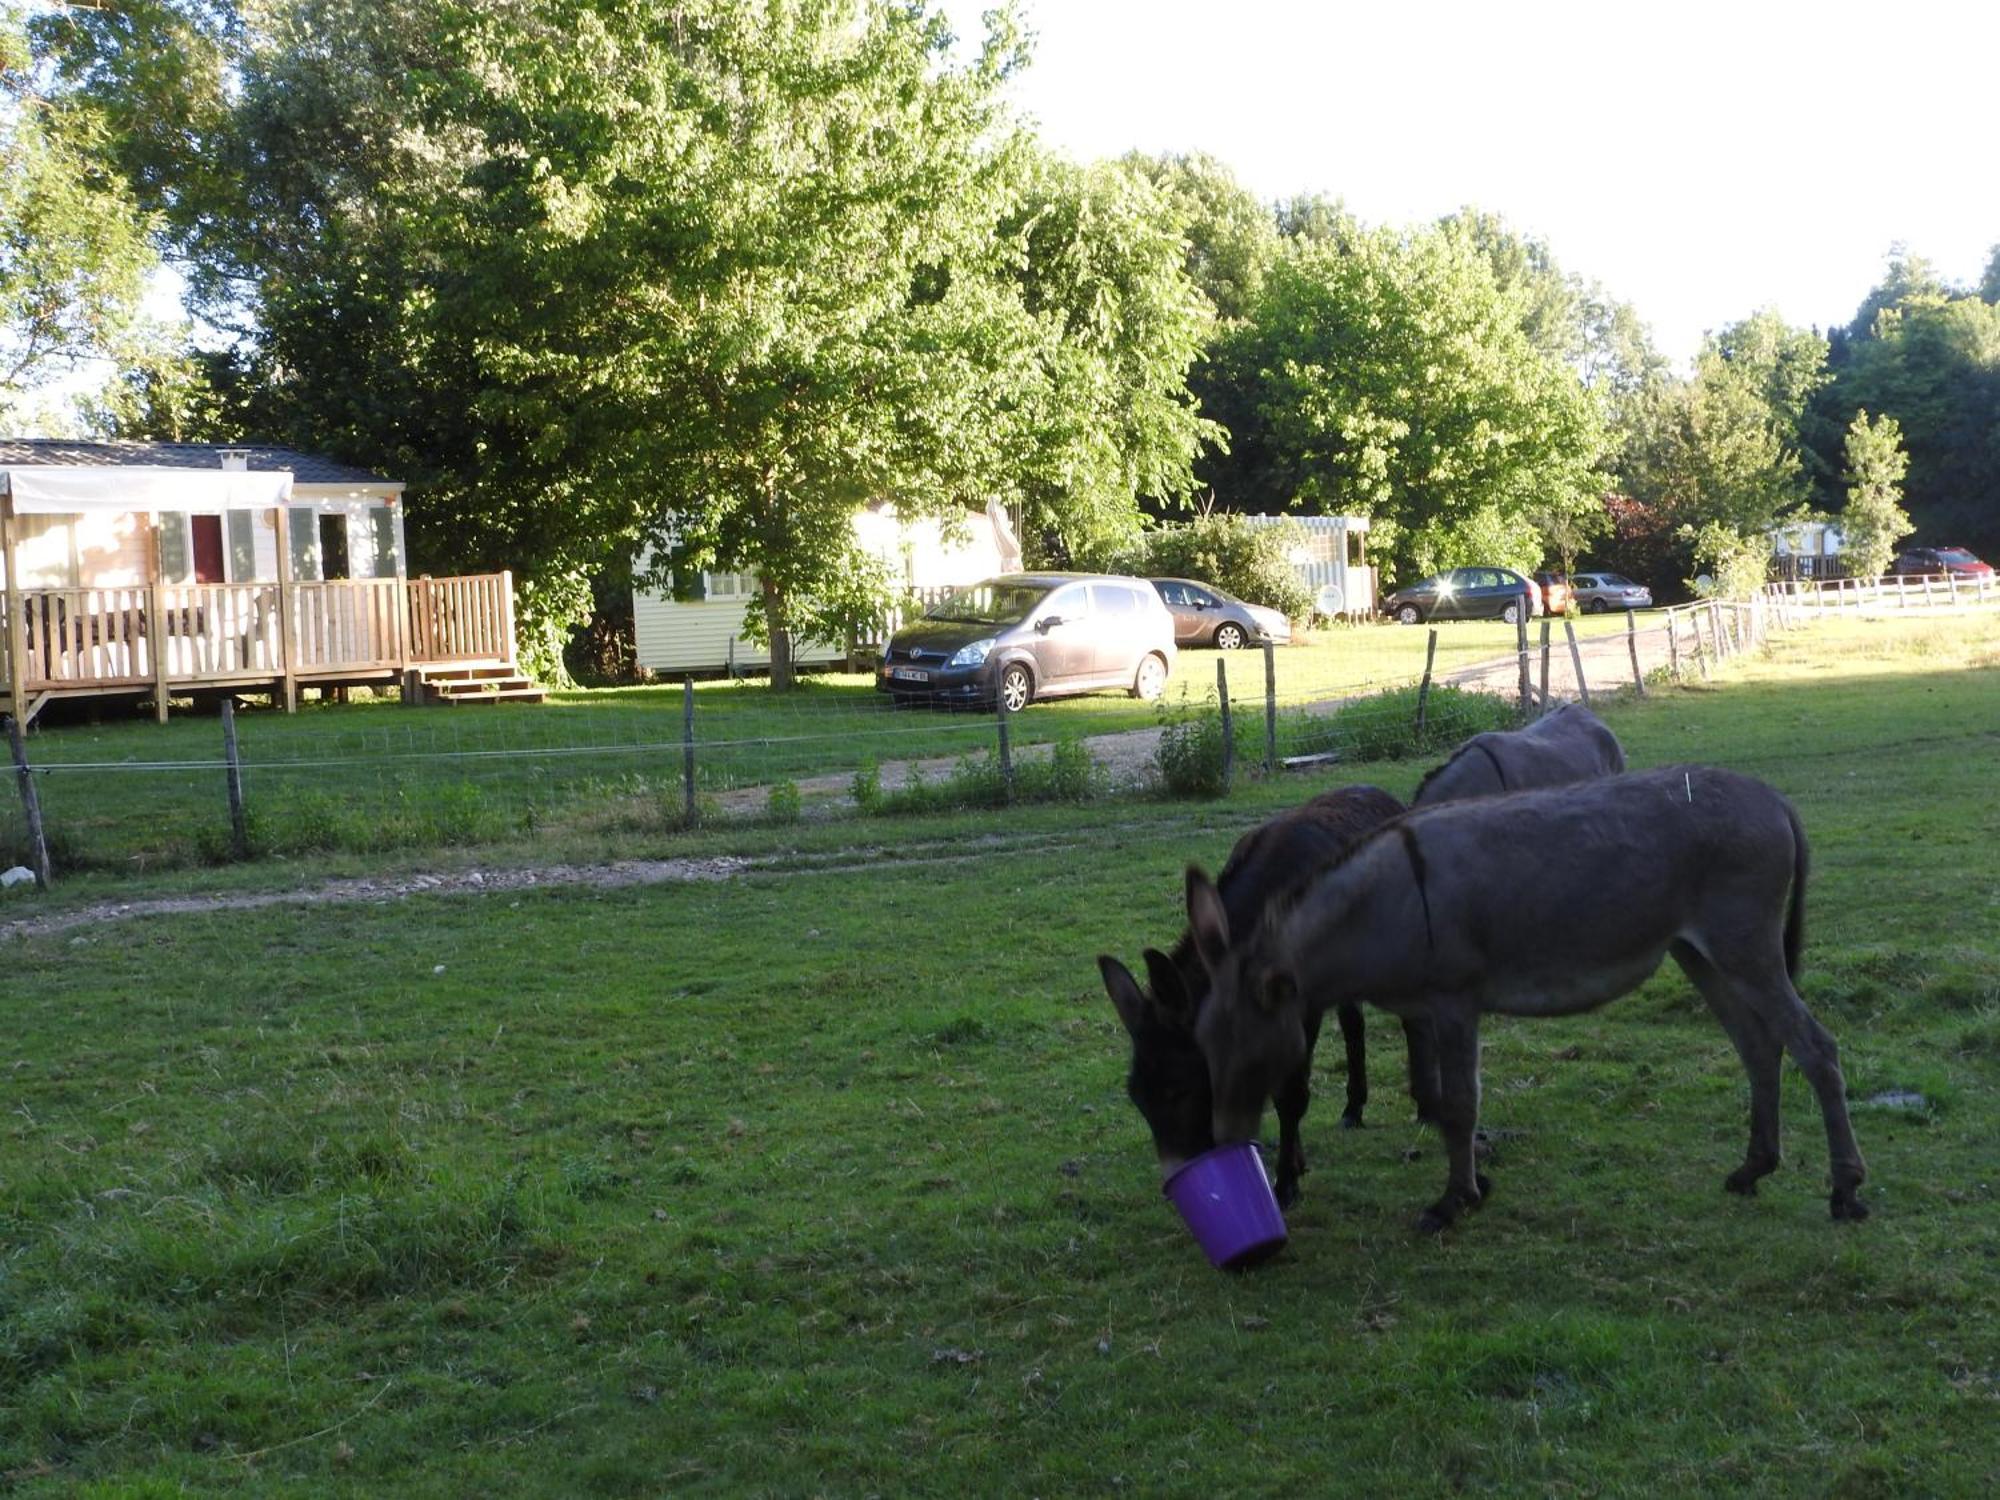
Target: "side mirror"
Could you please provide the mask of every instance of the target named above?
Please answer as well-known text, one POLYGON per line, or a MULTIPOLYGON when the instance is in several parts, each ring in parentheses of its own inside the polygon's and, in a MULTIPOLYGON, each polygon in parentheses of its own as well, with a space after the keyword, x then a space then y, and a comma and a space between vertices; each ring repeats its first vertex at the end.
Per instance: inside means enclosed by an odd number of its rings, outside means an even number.
POLYGON ((1046 634, 1051 628, 1061 625, 1063 621, 1062 617, 1057 615, 1050 615, 1037 620, 1034 627, 1039 634, 1046 634))

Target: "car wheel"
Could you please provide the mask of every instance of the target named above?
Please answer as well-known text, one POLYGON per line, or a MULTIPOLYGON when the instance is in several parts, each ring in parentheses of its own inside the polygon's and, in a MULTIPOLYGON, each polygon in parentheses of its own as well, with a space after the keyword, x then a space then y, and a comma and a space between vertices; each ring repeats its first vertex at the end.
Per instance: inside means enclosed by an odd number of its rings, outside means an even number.
POLYGON ((1033 678, 1027 667, 1019 663, 1013 663, 1002 670, 999 686, 999 698, 1006 711, 1011 714, 1021 712, 1033 699, 1033 678))
POLYGON ((1217 649, 1228 651, 1239 649, 1243 646, 1245 637, 1242 629, 1234 623, 1224 623, 1217 628, 1214 637, 1214 644, 1217 649))
POLYGON ((1517 624, 1522 617, 1523 607, 1521 600, 1515 600, 1507 604, 1502 611, 1501 618, 1506 624, 1517 624))
POLYGON ((1131 695, 1144 701, 1155 701, 1163 695, 1168 676, 1168 667, 1163 658, 1155 654, 1149 654, 1139 663, 1131 695))
POLYGON ((1406 603, 1398 607, 1395 613, 1396 620, 1405 625, 1415 625, 1421 623, 1423 618, 1421 610, 1413 604, 1406 603))
POLYGON ((1592 614, 1601 614, 1608 611, 1609 607, 1608 603, 1600 598, 1593 598, 1584 605, 1585 612, 1592 614))

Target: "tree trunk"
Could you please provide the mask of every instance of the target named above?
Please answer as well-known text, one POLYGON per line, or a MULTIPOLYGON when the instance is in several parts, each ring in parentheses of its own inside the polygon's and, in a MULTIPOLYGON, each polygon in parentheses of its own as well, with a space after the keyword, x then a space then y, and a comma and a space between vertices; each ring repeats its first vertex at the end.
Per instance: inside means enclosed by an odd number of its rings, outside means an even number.
POLYGON ((790 691, 795 685, 790 632, 785 622, 786 616, 784 597, 775 584, 767 577, 762 580, 762 590, 770 652, 770 684, 774 691, 790 691))

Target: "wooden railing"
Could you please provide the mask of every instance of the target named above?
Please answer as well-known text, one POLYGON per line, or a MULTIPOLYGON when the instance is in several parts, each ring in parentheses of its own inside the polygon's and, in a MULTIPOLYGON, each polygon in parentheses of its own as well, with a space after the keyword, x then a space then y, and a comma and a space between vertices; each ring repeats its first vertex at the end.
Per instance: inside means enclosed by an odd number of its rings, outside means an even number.
MULTIPOLYGON (((100 687, 108 691, 178 683, 214 683, 333 675, 342 671, 381 672, 439 663, 514 660, 510 573, 449 578, 354 580, 330 582, 213 584, 22 590, 19 605, 22 691, 66 693, 100 687), (288 629, 281 605, 288 594, 292 613, 288 629)), ((11 680, 8 646, 13 630, 11 620, 0 632, 0 681, 11 680)))
POLYGON ((429 663, 513 658, 513 608, 510 572, 449 578, 419 578, 408 581, 411 658, 429 663))

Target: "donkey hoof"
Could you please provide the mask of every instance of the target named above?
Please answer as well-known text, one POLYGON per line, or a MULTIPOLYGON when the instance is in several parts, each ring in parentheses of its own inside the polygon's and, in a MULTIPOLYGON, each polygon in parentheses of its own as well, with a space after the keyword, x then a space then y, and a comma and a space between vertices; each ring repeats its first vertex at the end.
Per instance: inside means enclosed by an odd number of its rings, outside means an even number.
POLYGON ((1723 1185, 1725 1190, 1730 1193, 1747 1197, 1756 1196, 1758 1192, 1758 1178, 1745 1169, 1738 1169, 1727 1176, 1723 1185))
POLYGON ((1491 1196, 1493 1189, 1492 1181, 1483 1174, 1475 1173, 1475 1180, 1479 1197, 1467 1206, 1474 1209, 1482 1205, 1487 1198, 1491 1196))
POLYGON ((1365 1122, 1359 1110, 1351 1110, 1343 1113, 1340 1118, 1341 1129, 1348 1130, 1360 1129, 1365 1127, 1365 1122))
POLYGON ((1281 1178, 1274 1186, 1274 1191, 1276 1202, 1282 1210, 1290 1210, 1298 1201, 1300 1190, 1296 1179, 1281 1178))
POLYGON ((1830 1198, 1831 1217, 1837 1221, 1858 1222, 1869 1217, 1869 1209, 1852 1189, 1835 1189, 1830 1198))
POLYGON ((1449 1229, 1456 1217, 1456 1206, 1445 1201, 1441 1201, 1428 1207, 1420 1213, 1415 1222, 1416 1231, 1425 1234, 1440 1234, 1449 1229))

